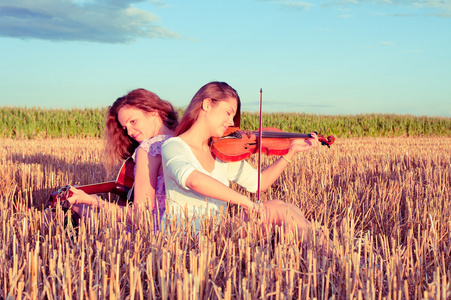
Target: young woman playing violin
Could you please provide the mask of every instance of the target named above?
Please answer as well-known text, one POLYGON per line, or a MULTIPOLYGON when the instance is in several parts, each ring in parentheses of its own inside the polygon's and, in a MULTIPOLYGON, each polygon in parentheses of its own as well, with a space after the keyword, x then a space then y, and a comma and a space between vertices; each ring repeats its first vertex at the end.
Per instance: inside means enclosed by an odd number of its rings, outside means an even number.
MULTIPOLYGON (((162 174, 161 157, 161 146, 165 140, 173 136, 174 130, 178 123, 178 116, 172 105, 168 102, 160 99, 156 94, 144 89, 136 89, 119 98, 109 107, 106 118, 105 137, 105 162, 108 167, 114 165, 119 161, 132 156, 135 162, 135 177, 133 209, 151 209, 155 220, 164 213, 165 205, 165 196, 164 179, 162 174)), ((72 206, 72 210, 80 216, 89 211, 88 206, 97 208, 104 207, 108 209, 120 209, 118 217, 122 218, 125 213, 128 221, 132 213, 132 208, 117 205, 101 199, 98 195, 89 195, 79 189, 71 187, 72 196, 67 199, 72 206)), ((155 225, 158 229, 158 221, 155 225)))
MULTIPOLYGON (((214 214, 226 208, 228 204, 235 204, 243 208, 248 215, 252 212, 258 212, 266 223, 296 227, 300 236, 307 234, 311 224, 304 216, 301 210, 294 205, 278 200, 267 201, 261 204, 257 204, 228 186, 231 180, 253 193, 257 190, 258 172, 245 161, 227 162, 217 159, 211 150, 210 145, 212 138, 222 137, 229 126, 240 127, 240 99, 236 91, 225 82, 212 82, 205 85, 195 94, 187 108, 175 132, 175 137, 171 138, 165 142, 162 148, 162 158, 165 180, 168 212, 174 211, 178 218, 188 212, 188 217, 194 218, 196 230, 200 229, 199 217, 209 212, 214 214)), ((266 190, 280 176, 296 153, 312 149, 318 146, 318 139, 316 134, 312 133, 310 139, 296 139, 292 141, 287 154, 277 160, 261 173, 261 191, 266 190)), ((169 218, 169 214, 163 216, 169 218)))

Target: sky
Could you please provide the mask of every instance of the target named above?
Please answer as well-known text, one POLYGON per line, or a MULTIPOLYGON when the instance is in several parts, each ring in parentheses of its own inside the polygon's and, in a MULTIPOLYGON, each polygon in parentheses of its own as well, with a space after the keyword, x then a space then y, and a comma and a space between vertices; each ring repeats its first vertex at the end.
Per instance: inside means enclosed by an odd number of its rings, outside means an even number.
POLYGON ((239 92, 243 111, 259 111, 260 88, 263 90, 263 112, 296 112, 323 115, 352 115, 373 113, 451 117, 451 0, 317 0, 293 1, 273 0, 0 0, 0 106, 55 108, 104 108, 134 88, 146 88, 178 107, 185 107, 199 88, 210 81, 225 81, 239 92))

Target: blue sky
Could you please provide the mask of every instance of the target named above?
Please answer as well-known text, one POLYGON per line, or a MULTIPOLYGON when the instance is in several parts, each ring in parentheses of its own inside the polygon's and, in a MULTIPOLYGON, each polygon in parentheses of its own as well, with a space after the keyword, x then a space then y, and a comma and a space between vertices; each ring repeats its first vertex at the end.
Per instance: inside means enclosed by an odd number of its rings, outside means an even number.
POLYGON ((52 108, 89 107, 104 107, 134 88, 147 88, 177 106, 186 106, 194 94, 202 85, 213 80, 226 81, 240 93, 244 110, 258 111, 259 89, 263 88, 263 111, 300 112, 330 115, 342 115, 368 113, 389 113, 451 117, 451 0, 373 0, 288 1, 240 0, 140 1, 126 0, 0 0, 0 106, 19 106, 52 108))

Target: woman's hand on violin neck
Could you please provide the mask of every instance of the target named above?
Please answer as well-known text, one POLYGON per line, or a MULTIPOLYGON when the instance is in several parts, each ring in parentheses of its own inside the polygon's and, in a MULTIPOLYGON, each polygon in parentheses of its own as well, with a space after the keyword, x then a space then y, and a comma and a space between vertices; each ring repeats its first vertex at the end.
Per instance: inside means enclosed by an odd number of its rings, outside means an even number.
POLYGON ((288 153, 286 156, 290 161, 292 157, 297 153, 303 151, 307 151, 311 149, 316 148, 319 144, 318 138, 316 133, 312 131, 311 136, 313 137, 306 139, 294 139, 291 143, 288 153))

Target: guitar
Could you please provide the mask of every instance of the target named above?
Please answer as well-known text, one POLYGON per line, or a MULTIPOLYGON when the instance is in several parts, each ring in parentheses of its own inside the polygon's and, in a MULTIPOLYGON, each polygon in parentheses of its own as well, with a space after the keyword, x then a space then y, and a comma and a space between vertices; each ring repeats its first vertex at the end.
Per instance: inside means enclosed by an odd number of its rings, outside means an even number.
MULTIPOLYGON (((81 190, 88 194, 105 193, 112 193, 120 196, 119 204, 125 205, 128 201, 132 201, 132 194, 134 182, 134 172, 135 164, 132 158, 130 156, 123 164, 115 181, 104 182, 100 183, 78 186, 76 188, 81 190)), ((61 201, 61 205, 63 209, 67 209, 71 206, 67 200, 73 194, 70 190, 70 186, 66 185, 57 191, 50 194, 50 195, 47 207, 55 208, 58 202, 61 201)))

